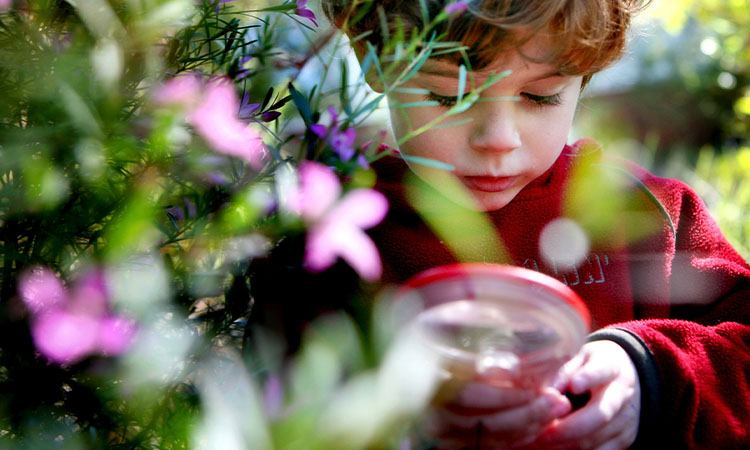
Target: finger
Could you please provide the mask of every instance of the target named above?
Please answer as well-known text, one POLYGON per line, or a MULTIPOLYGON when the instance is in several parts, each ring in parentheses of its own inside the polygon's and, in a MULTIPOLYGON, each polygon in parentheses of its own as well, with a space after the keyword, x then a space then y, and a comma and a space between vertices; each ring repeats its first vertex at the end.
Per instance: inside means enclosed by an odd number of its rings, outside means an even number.
POLYGON ((484 417, 482 421, 486 429, 489 434, 498 434, 522 430, 526 430, 535 425, 541 425, 549 423, 554 419, 562 416, 570 411, 571 407, 569 400, 554 390, 550 390, 545 392, 537 398, 526 405, 521 407, 504 410, 484 417))
POLYGON ((451 435, 455 436, 474 433, 482 416, 469 416, 458 414, 446 409, 441 408, 434 411, 423 422, 423 427, 426 433, 431 436, 444 437, 451 435))
POLYGON ((572 374, 569 386, 570 391, 574 394, 581 394, 592 390, 599 386, 608 383, 618 376, 620 372, 619 366, 605 359, 590 358, 585 364, 580 367, 576 373, 572 374))
POLYGON ((574 448, 582 450, 593 449, 627 449, 635 440, 637 433, 637 427, 628 428, 623 425, 628 421, 621 420, 619 416, 593 434, 584 436, 575 440, 551 443, 547 443, 540 439, 538 443, 543 443, 542 447, 546 450, 561 450, 574 448))
POLYGON ((607 388, 594 393, 591 400, 586 406, 555 423, 543 436, 541 441, 549 444, 558 443, 591 441, 591 437, 597 435, 607 436, 617 434, 616 430, 630 426, 637 427, 637 412, 632 408, 626 408, 635 394, 633 388, 619 383, 612 383, 607 388))
POLYGON ((587 405, 555 423, 551 429, 546 432, 542 439, 545 442, 551 443, 577 441, 591 435, 601 428, 605 426, 614 415, 611 411, 611 405, 606 408, 602 408, 602 404, 601 397, 604 393, 598 393, 592 397, 587 405))
POLYGON ((482 410, 494 410, 511 408, 520 406, 531 401, 537 394, 532 391, 528 390, 501 388, 495 387, 482 383, 466 383, 454 396, 445 402, 445 406, 450 409, 457 411, 482 410))
POLYGON ((441 412, 434 412, 429 415, 422 421, 421 426, 420 433, 423 445, 428 446, 423 448, 450 449, 472 448, 476 448, 479 418, 452 417, 449 413, 443 411, 441 412))
POLYGON ((620 433, 609 439, 605 440, 602 444, 595 447, 595 450, 619 450, 626 449, 630 448, 635 441, 637 434, 637 428, 634 430, 624 430, 620 433))
POLYGON ((578 353, 561 367, 550 385, 562 393, 567 390, 571 376, 582 366, 587 358, 587 352, 583 350, 578 353))

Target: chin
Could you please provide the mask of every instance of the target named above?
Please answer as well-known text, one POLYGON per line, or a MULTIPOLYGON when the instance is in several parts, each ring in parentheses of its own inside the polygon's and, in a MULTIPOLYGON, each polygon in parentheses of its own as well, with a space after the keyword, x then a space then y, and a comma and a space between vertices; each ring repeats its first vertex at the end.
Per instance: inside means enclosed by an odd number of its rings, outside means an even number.
POLYGON ((477 195, 476 199, 479 209, 484 212, 489 212, 498 210, 508 205, 515 196, 503 196, 500 198, 479 198, 477 195))

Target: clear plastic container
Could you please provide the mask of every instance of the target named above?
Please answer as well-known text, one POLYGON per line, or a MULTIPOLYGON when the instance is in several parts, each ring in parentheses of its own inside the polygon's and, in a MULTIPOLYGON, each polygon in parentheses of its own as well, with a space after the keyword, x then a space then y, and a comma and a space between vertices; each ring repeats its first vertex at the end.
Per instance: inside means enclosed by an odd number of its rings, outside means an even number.
POLYGON ((589 331, 590 321, 588 310, 578 295, 559 281, 537 272, 517 267, 493 264, 466 263, 438 267, 425 271, 407 282, 397 294, 397 298, 418 301, 422 307, 413 322, 418 334, 430 348, 437 352, 452 377, 462 379, 481 379, 491 384, 504 387, 537 388, 549 382, 561 365, 572 357, 582 346, 589 331))

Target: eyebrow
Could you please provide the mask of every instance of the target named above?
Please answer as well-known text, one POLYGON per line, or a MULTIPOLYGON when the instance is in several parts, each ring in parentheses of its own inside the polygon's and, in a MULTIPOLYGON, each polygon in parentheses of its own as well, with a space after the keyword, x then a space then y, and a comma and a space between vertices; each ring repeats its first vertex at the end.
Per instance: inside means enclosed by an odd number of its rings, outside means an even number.
MULTIPOLYGON (((425 63, 423 67, 418 72, 426 75, 450 78, 458 78, 458 69, 450 68, 446 68, 433 64, 425 63)), ((547 78, 562 77, 566 76, 558 69, 553 69, 553 70, 543 73, 526 81, 528 83, 535 82, 547 78)), ((481 71, 477 72, 472 72, 480 78, 487 77, 490 75, 491 71, 481 71)))

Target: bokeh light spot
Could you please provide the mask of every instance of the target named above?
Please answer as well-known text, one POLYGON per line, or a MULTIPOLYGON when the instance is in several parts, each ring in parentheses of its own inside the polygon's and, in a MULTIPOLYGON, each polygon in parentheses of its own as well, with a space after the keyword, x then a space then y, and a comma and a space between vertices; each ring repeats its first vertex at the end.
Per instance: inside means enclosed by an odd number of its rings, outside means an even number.
POLYGON ((581 262, 586 256, 589 250, 589 240, 586 233, 576 221, 566 218, 560 218, 549 222, 542 231, 540 237, 540 252, 547 263, 561 265, 571 267, 581 262))

